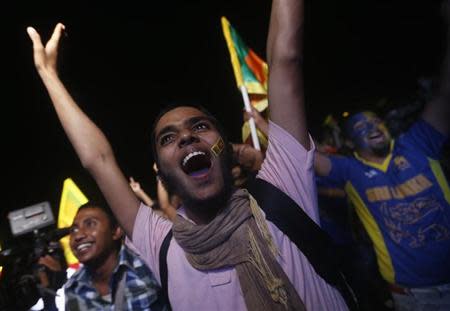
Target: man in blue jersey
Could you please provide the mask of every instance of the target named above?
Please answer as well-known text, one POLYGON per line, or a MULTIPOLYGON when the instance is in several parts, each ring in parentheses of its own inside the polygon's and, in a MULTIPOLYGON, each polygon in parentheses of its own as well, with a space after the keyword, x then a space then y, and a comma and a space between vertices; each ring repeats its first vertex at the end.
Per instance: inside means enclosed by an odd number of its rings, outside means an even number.
POLYGON ((346 126, 346 130, 354 145, 354 157, 328 156, 316 152, 315 169, 318 175, 326 177, 327 181, 344 188, 373 243, 380 271, 385 280, 390 284, 391 291, 398 310, 450 310, 450 189, 439 162, 441 150, 449 134, 450 108, 450 89, 449 40, 447 39, 447 51, 440 88, 434 99, 426 105, 420 119, 411 126, 409 130, 394 140, 381 119, 372 112, 364 111, 349 117, 346 126))

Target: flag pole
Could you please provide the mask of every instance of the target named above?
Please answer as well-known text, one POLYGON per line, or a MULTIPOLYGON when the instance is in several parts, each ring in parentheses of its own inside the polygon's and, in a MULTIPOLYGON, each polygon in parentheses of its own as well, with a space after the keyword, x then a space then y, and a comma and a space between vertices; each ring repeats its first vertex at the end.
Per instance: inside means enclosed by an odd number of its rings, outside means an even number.
MULTIPOLYGON (((253 117, 250 117, 249 121, 248 119, 253 145, 253 147, 258 150, 261 150, 259 140, 257 134, 255 121, 253 117)), ((252 112, 250 104, 250 101, 248 93, 246 88, 245 85, 241 85, 241 87, 240 87, 244 102, 245 110, 250 113, 252 112)))

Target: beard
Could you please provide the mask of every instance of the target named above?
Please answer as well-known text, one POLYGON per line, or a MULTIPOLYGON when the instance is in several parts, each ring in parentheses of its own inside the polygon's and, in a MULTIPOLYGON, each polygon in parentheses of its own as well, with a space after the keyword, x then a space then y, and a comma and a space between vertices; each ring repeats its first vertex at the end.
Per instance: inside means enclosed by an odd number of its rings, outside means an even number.
POLYGON ((372 150, 373 154, 379 157, 386 157, 390 152, 390 141, 388 140, 382 143, 371 147, 371 152, 372 150))
POLYGON ((160 169, 159 174, 167 191, 169 196, 175 194, 180 198, 184 207, 198 213, 203 213, 207 214, 216 213, 220 208, 224 207, 232 192, 233 188, 231 169, 231 154, 226 148, 221 155, 219 161, 222 173, 222 177, 223 187, 215 194, 205 199, 199 199, 193 194, 188 191, 179 180, 179 178, 169 170, 160 169))

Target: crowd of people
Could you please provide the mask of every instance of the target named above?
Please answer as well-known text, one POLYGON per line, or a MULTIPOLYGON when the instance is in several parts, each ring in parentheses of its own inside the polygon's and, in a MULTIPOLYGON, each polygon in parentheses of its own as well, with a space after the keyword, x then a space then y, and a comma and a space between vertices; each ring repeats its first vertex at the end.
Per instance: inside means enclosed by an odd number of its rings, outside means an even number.
MULTIPOLYGON (((253 118, 258 128, 268 139, 268 147, 260 151, 247 144, 230 142, 221 123, 204 108, 193 103, 182 103, 164 107, 153 124, 151 142, 157 180, 157 198, 151 198, 132 177, 126 177, 116 161, 112 147, 104 134, 76 103, 60 78, 57 68, 59 43, 66 27, 61 23, 57 24, 50 39, 44 44, 35 28, 26 28, 33 45, 34 65, 50 97, 59 120, 82 165, 92 176, 105 199, 102 203, 89 202, 79 208, 70 230, 70 247, 82 266, 64 285, 66 310, 415 310, 450 310, 450 195, 443 151, 449 134, 450 98, 450 48, 443 61, 440 86, 405 130, 389 129, 383 119, 369 109, 356 112, 339 122, 329 121, 321 141, 309 135, 305 109, 303 56, 304 0, 273 0, 267 45, 269 71, 269 114, 267 119, 254 110, 245 114, 244 118, 253 118)), ((450 6, 445 2, 446 14, 450 13, 450 6)), ((42 259, 42 266, 52 266, 42 259)))

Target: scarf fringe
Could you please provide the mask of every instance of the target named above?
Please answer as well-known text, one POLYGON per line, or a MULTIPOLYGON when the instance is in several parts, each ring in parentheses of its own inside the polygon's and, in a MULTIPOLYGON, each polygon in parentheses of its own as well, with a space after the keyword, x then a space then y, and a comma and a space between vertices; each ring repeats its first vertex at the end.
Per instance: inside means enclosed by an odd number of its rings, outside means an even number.
POLYGON ((280 254, 280 252, 278 248, 273 241, 272 237, 268 228, 266 220, 256 200, 253 196, 249 194, 250 203, 250 207, 258 228, 262 235, 264 240, 267 242, 269 249, 275 258, 277 258, 280 254))
POLYGON ((272 299, 276 302, 280 303, 284 306, 287 311, 288 307, 288 301, 287 292, 283 283, 281 279, 274 276, 262 254, 260 247, 259 247, 257 239, 251 229, 249 229, 249 244, 250 250, 252 255, 250 256, 249 261, 256 269, 260 274, 265 283, 266 287, 270 294, 272 299))

